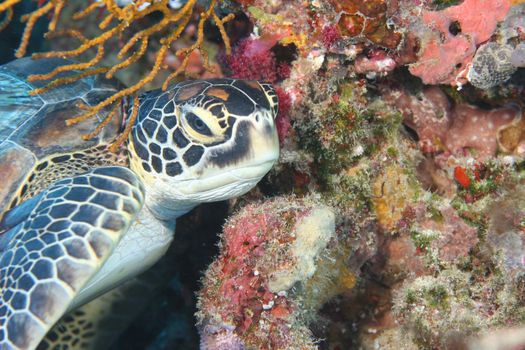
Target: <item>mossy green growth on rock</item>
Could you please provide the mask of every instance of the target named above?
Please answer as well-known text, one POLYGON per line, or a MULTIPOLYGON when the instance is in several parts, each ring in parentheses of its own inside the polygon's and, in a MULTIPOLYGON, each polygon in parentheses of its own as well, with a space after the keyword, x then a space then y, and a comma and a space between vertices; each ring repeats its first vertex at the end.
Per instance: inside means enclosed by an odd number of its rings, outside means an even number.
POLYGON ((337 97, 331 101, 326 101, 306 110, 309 115, 304 118, 297 129, 301 147, 305 149, 314 157, 314 172, 319 182, 321 191, 334 193, 340 203, 358 200, 361 206, 368 206, 363 201, 370 196, 370 183, 378 167, 372 164, 381 152, 388 158, 397 157, 399 153, 395 143, 402 120, 401 116, 396 113, 385 114, 386 109, 379 100, 364 107, 355 101, 361 100, 360 89, 355 86, 355 82, 349 81, 339 85, 337 97))
MULTIPOLYGON (((525 321, 525 280, 524 273, 502 273, 499 257, 493 257, 494 262, 483 260, 483 256, 477 257, 471 256, 469 261, 465 260, 462 264, 458 264, 459 269, 453 267, 439 271, 433 276, 422 276, 411 280, 407 280, 402 287, 398 289, 394 298, 394 313, 397 320, 412 337, 413 341, 422 349, 449 348, 459 348, 449 345, 456 343, 463 343, 468 335, 475 336, 479 332, 494 327, 502 327, 509 324, 518 324, 525 321)), ((475 255, 482 255, 478 251, 475 255)))
POLYGON ((326 180, 326 175, 338 173, 356 164, 358 160, 365 157, 370 159, 389 138, 391 134, 396 133, 401 121, 400 115, 392 114, 382 117, 378 117, 374 106, 370 106, 365 110, 361 110, 353 105, 352 100, 353 96, 352 85, 342 85, 339 99, 328 104, 326 108, 305 119, 299 139, 304 147, 314 155, 319 169, 319 175, 326 180))
POLYGON ((466 221, 477 228, 481 239, 484 239, 489 229, 489 219, 499 212, 501 207, 519 208, 523 200, 512 200, 513 195, 520 192, 523 185, 522 175, 515 166, 492 161, 484 164, 481 168, 467 169, 467 174, 473 179, 468 188, 459 188, 456 196, 452 199, 451 204, 460 216, 466 221), (496 207, 493 203, 500 203, 496 207))
POLYGON ((445 311, 449 309, 450 305, 448 302, 449 295, 447 289, 442 285, 434 285, 426 290, 424 297, 429 306, 438 309, 445 311))
POLYGON ((374 171, 367 162, 363 162, 363 163, 346 171, 336 174, 327 177, 327 187, 332 190, 326 193, 333 205, 341 208, 350 207, 354 208, 358 211, 370 211, 372 206, 370 199, 372 192, 371 184, 373 179, 374 171))
POLYGON ((410 282, 405 283, 404 287, 400 289, 394 300, 394 312, 399 321, 409 330, 414 340, 421 349, 440 348, 459 332, 461 334, 471 334, 481 329, 484 325, 484 320, 476 310, 475 302, 469 296, 469 274, 454 269, 441 272, 437 277, 427 276, 420 277, 410 282))
POLYGON ((411 233, 412 240, 414 243, 414 245, 423 251, 427 251, 430 247, 431 243, 435 240, 439 238, 439 232, 436 232, 432 230, 426 229, 428 230, 412 230, 411 233))

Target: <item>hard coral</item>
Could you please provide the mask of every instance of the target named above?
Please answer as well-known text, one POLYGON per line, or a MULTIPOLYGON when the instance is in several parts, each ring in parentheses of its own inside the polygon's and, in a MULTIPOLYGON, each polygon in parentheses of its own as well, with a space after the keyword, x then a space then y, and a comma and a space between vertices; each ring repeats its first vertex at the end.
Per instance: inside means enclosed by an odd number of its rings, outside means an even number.
POLYGON ((497 23, 505 18, 510 8, 510 2, 506 0, 466 0, 460 4, 440 11, 432 11, 424 10, 422 14, 422 23, 417 25, 421 28, 433 28, 429 31, 425 30, 418 34, 423 48, 419 54, 418 61, 409 67, 411 73, 421 78, 425 84, 457 84, 462 74, 466 74, 467 65, 471 62, 477 47, 490 38, 496 28, 497 23))
POLYGON ((345 1, 330 1, 341 15, 339 19, 338 26, 343 36, 350 37, 368 41, 380 47, 391 49, 396 49, 401 40, 402 35, 393 28, 389 21, 389 3, 384 0, 360 1, 362 0, 347 0, 345 1))
MULTIPOLYGON (((228 339, 234 344, 242 343, 234 349, 248 348, 267 349, 316 349, 311 333, 302 320, 303 316, 291 289, 297 283, 303 283, 316 272, 316 260, 335 233, 334 213, 326 207, 310 202, 280 198, 263 204, 253 204, 246 207, 227 222, 221 244, 221 254, 208 270, 204 278, 198 305, 200 310, 198 314, 203 344, 212 344, 220 339, 228 339)), ((207 345, 201 349, 210 350, 214 348, 207 345)))
POLYGON ((396 231, 399 221, 403 219, 405 210, 411 205, 417 195, 414 179, 410 178, 402 168, 397 165, 392 165, 385 168, 383 173, 373 183, 373 196, 372 200, 378 221, 385 230, 390 231, 396 231))
POLYGON ((522 4, 517 6, 513 6, 506 17, 504 22, 500 24, 494 35, 495 39, 492 41, 482 45, 475 54, 472 64, 468 71, 467 77, 470 83, 476 87, 483 89, 488 89, 498 85, 508 80, 518 67, 525 67, 525 46, 524 42, 525 22, 525 5, 522 4))
POLYGON ((513 52, 512 47, 505 45, 500 45, 492 41, 481 46, 477 51, 472 62, 472 64, 468 71, 467 76, 468 81, 477 88, 486 89, 496 86, 508 80, 517 69, 517 67, 512 64, 511 60, 513 52))

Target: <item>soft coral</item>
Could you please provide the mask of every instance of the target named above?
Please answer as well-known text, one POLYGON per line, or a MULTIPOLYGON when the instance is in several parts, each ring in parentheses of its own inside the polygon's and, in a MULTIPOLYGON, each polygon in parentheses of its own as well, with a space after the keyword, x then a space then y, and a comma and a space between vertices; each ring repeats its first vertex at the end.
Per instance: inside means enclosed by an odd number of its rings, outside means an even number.
POLYGON ((290 68, 288 64, 277 61, 275 55, 271 50, 277 43, 277 38, 258 38, 250 37, 240 41, 233 50, 232 54, 225 58, 225 62, 231 71, 231 77, 244 79, 261 80, 272 83, 275 83, 288 77, 290 73, 290 68))

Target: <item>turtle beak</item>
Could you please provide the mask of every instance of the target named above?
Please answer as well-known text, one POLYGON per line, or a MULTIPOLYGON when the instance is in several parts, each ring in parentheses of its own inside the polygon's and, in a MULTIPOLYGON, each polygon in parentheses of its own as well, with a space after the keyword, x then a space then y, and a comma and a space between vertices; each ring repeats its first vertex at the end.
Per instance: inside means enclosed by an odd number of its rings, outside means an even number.
POLYGON ((240 178, 250 179, 264 176, 273 166, 279 157, 279 143, 278 136, 273 116, 271 113, 265 112, 257 114, 255 118, 251 120, 251 123, 239 130, 238 137, 248 139, 249 151, 246 157, 241 158, 236 166, 229 171, 240 178))
POLYGON ((261 177, 268 172, 279 156, 279 144, 278 137, 273 115, 270 111, 264 110, 255 113, 249 118, 239 120, 234 126, 233 135, 230 143, 222 145, 209 151, 207 161, 208 163, 207 168, 210 173, 223 172, 235 173, 239 176, 248 178, 261 177), (253 169, 249 171, 246 169, 253 169))

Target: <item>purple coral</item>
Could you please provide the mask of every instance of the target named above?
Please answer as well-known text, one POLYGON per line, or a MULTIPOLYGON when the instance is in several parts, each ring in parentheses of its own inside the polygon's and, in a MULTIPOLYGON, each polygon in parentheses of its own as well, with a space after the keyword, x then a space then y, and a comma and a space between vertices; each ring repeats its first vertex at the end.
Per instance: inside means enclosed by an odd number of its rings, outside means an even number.
POLYGON ((387 90, 384 95, 386 101, 402 113, 405 124, 415 130, 419 138, 419 144, 422 151, 426 153, 431 153, 447 151, 453 154, 462 154, 466 151, 473 150, 471 155, 479 160, 496 155, 498 148, 498 131, 521 118, 521 109, 516 105, 509 105, 504 107, 487 110, 465 103, 452 105, 445 94, 437 86, 426 89, 417 95, 412 95, 403 90, 387 90))

